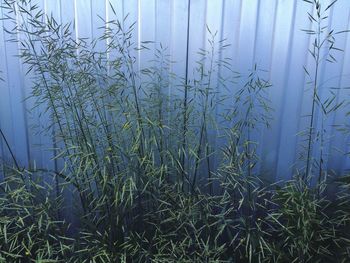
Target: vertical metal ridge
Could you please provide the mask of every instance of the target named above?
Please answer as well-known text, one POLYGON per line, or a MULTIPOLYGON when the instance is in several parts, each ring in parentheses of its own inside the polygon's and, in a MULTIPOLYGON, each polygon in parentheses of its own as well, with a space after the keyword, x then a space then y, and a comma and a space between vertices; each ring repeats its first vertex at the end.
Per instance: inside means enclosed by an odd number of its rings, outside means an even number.
POLYGON ((236 42, 235 44, 236 50, 234 51, 235 55, 234 59, 236 59, 236 62, 238 66, 240 62, 238 58, 238 52, 240 45, 240 30, 242 22, 242 14, 243 4, 243 0, 240 0, 240 6, 239 17, 237 21, 238 21, 237 25, 237 29, 236 32, 238 33, 236 38, 236 42))
POLYGON ((270 53, 269 57, 270 61, 269 74, 269 79, 271 79, 272 75, 272 73, 271 68, 272 70, 273 53, 275 43, 276 27, 277 15, 278 5, 279 1, 275 1, 274 17, 273 22, 273 27, 271 41, 271 50, 268 52, 270 53))
POLYGON ((93 12, 92 4, 93 0, 88 1, 90 2, 90 20, 91 36, 92 41, 95 37, 94 34, 93 18, 94 15, 93 12))
MULTIPOLYGON (((338 77, 337 83, 340 88, 342 88, 341 85, 344 75, 344 66, 346 58, 345 53, 345 49, 344 52, 341 58, 342 62, 339 70, 340 74, 339 79, 338 77)), ((334 125, 337 125, 336 121, 337 117, 336 115, 340 113, 339 112, 335 112, 331 118, 330 124, 332 128, 331 127, 330 134, 330 138, 335 138, 336 141, 336 131, 334 125)), ((336 151, 337 152, 338 152, 335 148, 331 147, 331 142, 328 142, 328 147, 326 148, 327 152, 325 154, 327 155, 326 166, 328 166, 328 162, 332 157, 332 152, 336 151)), ((331 8, 330 13, 330 18, 329 24, 331 25, 333 21, 334 14, 334 4, 331 8)), ((350 23, 350 11, 348 14, 347 24, 345 28, 343 29, 345 30, 349 29, 350 23)), ((345 38, 344 44, 344 48, 347 48, 346 47, 350 37, 348 33, 345 38)), ((339 103, 339 96, 340 90, 339 88, 336 92, 337 94, 336 103, 339 103)), ((340 165, 342 169, 343 167, 343 163, 345 162, 340 162, 341 164, 340 165)), ((342 160, 344 160, 345 156, 341 156, 342 160)), ((339 63, 338 60, 337 63, 339 63)))
MULTIPOLYGON (((23 126, 24 124, 23 131, 21 131, 25 133, 20 135, 21 139, 25 139, 23 143, 26 145, 18 145, 14 139, 13 143, 14 147, 14 151, 15 157, 18 163, 25 165, 25 166, 29 164, 29 156, 30 156, 29 152, 28 131, 28 125, 24 97, 24 75, 23 68, 21 63, 20 50, 20 42, 16 42, 17 48, 15 52, 16 60, 15 65, 16 63, 16 71, 19 75, 18 77, 17 75, 19 87, 13 86, 14 92, 21 98, 12 98, 10 97, 13 96, 9 85, 10 98, 11 104, 11 115, 14 116, 14 110, 15 105, 13 105, 13 99, 17 103, 19 99, 20 105, 18 105, 18 115, 17 117, 23 118, 23 126), (24 154, 20 156, 19 152, 23 152, 24 154), (22 146, 25 149, 21 149, 22 146), (18 90, 16 93, 16 88, 18 90), (23 137, 24 134, 24 138, 23 137)), ((20 19, 18 11, 16 17, 16 21, 17 25, 20 24, 20 19)), ((12 128, 15 135, 16 133, 15 126, 15 122, 12 122, 12 128)), ((19 32, 17 29, 16 36, 17 41, 21 37, 19 32)))
MULTIPOLYGON (((278 131, 279 131, 276 140, 277 138, 277 153, 274 171, 275 177, 278 176, 280 158, 281 156, 280 152, 281 144, 281 137, 283 129, 282 122, 285 112, 285 107, 284 107, 286 99, 288 99, 286 97, 287 89, 283 90, 282 100, 281 107, 282 105, 281 111, 278 118, 280 121, 278 131)), ((297 1, 295 1, 293 6, 293 10, 292 21, 289 31, 290 36, 288 42, 288 49, 289 51, 291 47, 294 40, 293 41, 294 34, 294 30, 296 19, 297 1)), ((289 72, 290 66, 291 61, 290 60, 292 53, 293 52, 288 52, 286 61, 285 70, 283 81, 283 87, 287 87, 288 76, 290 75, 286 74, 289 72)))
MULTIPOLYGON (((343 57, 343 61, 341 69, 341 77, 342 81, 345 74, 342 73, 344 73, 344 69, 346 54, 345 55, 346 50, 344 50, 343 57)), ((343 160, 341 163, 341 171, 344 171, 346 168, 346 158, 344 155, 343 160)), ((348 34, 346 35, 345 44, 345 49, 350 41, 350 35, 348 34)), ((350 28, 350 10, 348 13, 348 18, 347 29, 350 28)), ((347 143, 349 146, 350 144, 350 136, 348 136, 347 143)), ((349 149, 347 146, 346 149, 349 149)), ((349 152, 349 150, 345 151, 348 152, 349 152)))
MULTIPOLYGON (((296 110, 299 117, 298 121, 295 124, 297 132, 301 131, 302 127, 301 123, 303 119, 302 113, 303 107, 304 102, 303 99, 305 96, 306 89, 305 88, 305 81, 306 75, 304 71, 303 74, 303 84, 301 92, 300 92, 298 101, 296 101, 297 106, 298 105, 296 110)), ((300 145, 302 148, 302 143, 299 143, 303 140, 301 136, 296 138, 294 148, 293 162, 295 163, 298 161, 299 147, 300 145)), ((300 68, 303 66, 307 66, 310 56, 309 57, 309 52, 307 49, 305 53, 306 53, 302 64, 300 64, 300 68)), ((307 48, 308 48, 312 45, 313 39, 310 34, 308 34, 307 41, 307 48)), ((309 29, 313 28, 312 27, 312 22, 310 19, 308 26, 309 29)), ((283 109, 285 108, 282 104, 283 109)), ((302 33, 304 32, 299 32, 302 33)))
POLYGON ((76 41, 78 41, 79 35, 78 20, 79 19, 78 16, 77 4, 77 0, 74 0, 74 23, 73 27, 75 31, 76 41))
MULTIPOLYGON (((257 45, 257 36, 259 27, 258 26, 259 21, 259 17, 261 5, 261 1, 258 1, 258 3, 256 13, 255 24, 254 41, 253 54, 251 64, 252 62, 252 67, 254 67, 254 64, 258 62, 256 61, 257 45)), ((266 70, 265 68, 264 70, 266 70)))
POLYGON ((154 7, 154 32, 155 32, 154 35, 154 41, 157 41, 158 34, 157 33, 157 29, 158 21, 157 16, 158 2, 157 0, 153 0, 155 1, 154 4, 155 2, 154 7))
MULTIPOLYGON (((185 74, 185 85, 189 84, 188 83, 188 76, 189 58, 189 47, 190 27, 190 23, 191 5, 191 0, 188 0, 188 9, 187 24, 186 41, 186 51, 185 74)), ((187 92, 185 95, 185 99, 187 99, 187 92)))
MULTIPOLYGON (((13 119, 12 106, 11 95, 9 81, 10 77, 9 76, 9 66, 7 54, 6 38, 4 30, 2 29, 3 31, 3 41, 4 57, 5 65, 4 70, 6 75, 5 82, 6 87, 7 85, 6 91, 8 99, 8 103, 9 109, 10 119, 13 119)), ((14 131, 13 122, 11 122, 9 130, 13 131, 11 132, 13 135, 14 131)), ((3 149, 3 154, 4 154, 3 158, 6 159, 5 153, 9 151, 4 150, 7 148, 5 146, 3 149)), ((4 128, 5 126, 1 120, 0 123, 3 126, 0 126, 3 130, 5 130, 4 128)), ((3 19, 4 15, 3 10, 1 7, 1 16, 3 19)), ((3 28, 4 28, 4 20, 1 21, 2 27, 3 28)))
POLYGON ((142 29, 141 24, 141 0, 138 0, 137 3, 137 34, 138 32, 137 36, 138 36, 137 42, 138 52, 137 50, 138 58, 138 63, 137 68, 138 66, 138 71, 142 70, 141 69, 141 27, 142 29))

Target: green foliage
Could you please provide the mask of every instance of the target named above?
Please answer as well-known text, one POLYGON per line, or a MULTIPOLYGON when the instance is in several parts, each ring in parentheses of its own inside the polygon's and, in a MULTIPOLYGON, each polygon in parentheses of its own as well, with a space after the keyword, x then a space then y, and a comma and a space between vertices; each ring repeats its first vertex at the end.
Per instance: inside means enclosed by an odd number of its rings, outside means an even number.
POLYGON ((338 0, 333 1, 325 7, 321 1, 317 0, 302 0, 312 6, 312 13, 307 13, 311 24, 311 28, 302 30, 307 34, 311 36, 312 43, 308 50, 312 58, 312 66, 309 68, 304 67, 305 74, 308 80, 307 84, 311 87, 312 92, 311 99, 311 111, 306 117, 310 118, 309 124, 304 130, 300 132, 300 136, 305 137, 305 145, 302 145, 300 156, 306 163, 302 176, 304 180, 311 179, 311 175, 317 175, 317 180, 319 184, 327 175, 324 165, 326 154, 324 150, 326 144, 331 138, 329 130, 330 126, 327 122, 328 118, 336 113, 339 109, 345 105, 345 100, 337 96, 338 87, 334 88, 327 88, 327 96, 321 95, 320 89, 323 84, 321 80, 320 72, 322 64, 327 63, 336 63, 335 53, 343 51, 336 46, 336 39, 337 35, 347 33, 349 30, 336 31, 328 26, 328 18, 330 14, 330 9, 338 0), (317 147, 317 151, 313 150, 317 147))
POLYGON ((42 183, 31 179, 24 179, 33 175, 26 171, 7 170, 6 177, 0 185, 1 192, 0 199, 0 262, 27 262, 31 259, 37 262, 60 262, 71 253, 71 246, 74 240, 67 236, 68 225, 63 221, 59 221, 59 209, 61 200, 52 196, 53 189, 49 184, 44 187, 42 183))
POLYGON ((339 206, 338 200, 331 202, 325 198, 318 198, 319 193, 315 189, 311 189, 300 179, 289 182, 283 187, 276 191, 274 202, 279 206, 279 210, 274 212, 270 215, 273 220, 277 222, 281 226, 273 233, 282 241, 278 244, 279 256, 281 262, 344 262, 347 260, 349 255, 341 255, 338 249, 343 249, 350 246, 349 240, 346 240, 342 228, 339 224, 343 224, 337 213, 344 212, 344 205, 339 206))
MULTIPOLYGON (((349 227, 350 203, 348 182, 338 185, 337 195, 333 196, 327 192, 332 186, 327 178, 320 176, 316 190, 298 177, 281 186, 264 181, 256 167, 259 160, 256 135, 264 127, 269 127, 272 116, 267 93, 271 85, 256 64, 244 79, 235 72, 223 52, 228 46, 224 41, 216 41, 216 34, 209 31, 208 49, 200 49, 193 75, 184 79, 171 72, 172 62, 161 44, 155 49, 154 58, 145 65, 138 65, 136 52, 150 52, 152 43, 143 43, 140 51, 133 42, 134 23, 128 26, 128 19, 106 21, 100 37, 90 42, 84 39, 75 40, 70 23, 62 26, 51 16, 46 16, 39 7, 28 1, 5 0, 2 7, 7 13, 6 19, 15 27, 6 31, 21 48, 21 58, 32 77, 32 98, 41 110, 47 124, 44 133, 52 138, 57 170, 52 171, 36 168, 21 169, 2 129, 0 134, 13 159, 15 169, 6 169, 0 185, 0 262, 259 262, 345 262, 349 257, 349 227), (71 227, 66 213, 71 207, 76 221, 71 227), (223 147, 217 149, 214 136, 224 140, 223 147), (106 43, 105 49, 96 49, 97 43, 106 43), (217 92, 220 87, 228 91, 226 96, 217 92), (217 116, 216 109, 223 107, 223 115, 217 116), (219 75, 224 67, 227 76, 219 75), (169 95, 169 88, 178 91, 169 95)), ((313 102, 328 114, 340 107, 333 104, 334 98, 321 102, 317 95, 317 77, 315 77, 313 102)), ((308 143, 313 144, 314 129, 311 121, 308 143)), ((316 41, 314 57, 318 57, 321 44, 316 41)), ((318 1, 306 1, 314 4, 318 12, 320 8, 318 1)), ((334 39, 329 34, 324 41, 334 39)), ((317 35, 320 31, 307 33, 317 35)), ((318 13, 318 20, 324 18, 318 13)))

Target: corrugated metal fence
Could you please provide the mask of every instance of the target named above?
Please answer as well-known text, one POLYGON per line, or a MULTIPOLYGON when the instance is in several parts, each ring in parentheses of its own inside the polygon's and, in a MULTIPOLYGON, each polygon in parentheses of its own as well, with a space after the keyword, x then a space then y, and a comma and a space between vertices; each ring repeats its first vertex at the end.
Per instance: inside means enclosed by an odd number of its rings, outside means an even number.
MULTIPOLYGON (((141 46, 141 41, 153 40, 168 47, 172 60, 177 61, 173 69, 177 74, 185 76, 186 67, 190 73, 195 61, 195 54, 201 48, 206 48, 208 35, 206 25, 213 31, 218 31, 218 39, 225 39, 232 45, 225 50, 225 55, 231 58, 236 71, 246 72, 256 63, 268 72, 272 87, 269 94, 274 110, 274 120, 270 129, 266 129, 260 134, 259 145, 261 157, 260 170, 267 170, 281 179, 289 178, 291 174, 291 167, 297 159, 297 146, 301 140, 295 135, 305 126, 307 119, 302 117, 310 113, 311 95, 303 67, 312 65, 311 55, 307 51, 312 44, 312 38, 300 30, 309 28, 311 24, 307 14, 311 9, 309 5, 301 0, 124 0, 110 0, 120 19, 128 14, 128 21, 136 21, 135 41, 141 46)), ((24 101, 30 94, 30 82, 18 56, 18 46, 14 43, 6 42, 8 36, 0 28, 0 69, 4 82, 0 82, 0 124, 18 160, 23 165, 36 162, 38 166, 52 166, 51 153, 47 150, 52 146, 48 138, 42 134, 34 132, 33 126, 39 126, 45 119, 39 117, 40 109, 28 111, 31 107, 30 100, 24 101)), ((97 27, 104 25, 98 15, 108 20, 113 14, 108 1, 100 0, 36 0, 48 14, 52 12, 59 22, 74 21, 76 38, 85 37, 89 38, 98 36, 97 27)), ((320 81, 324 84, 320 87, 322 91, 331 87, 350 87, 350 35, 340 35, 337 39, 337 47, 345 51, 336 54, 337 63, 325 64, 321 67, 320 81)), ((350 164, 340 151, 348 151, 348 137, 338 133, 332 128, 330 141, 325 150, 328 154, 326 162, 329 168, 344 171, 350 164)), ((338 30, 349 29, 350 1, 340 0, 330 10, 329 27, 338 30)), ((332 118, 330 125, 349 122, 344 116, 345 108, 332 118)), ((9 160, 9 152, 0 140, 1 157, 9 160)), ((350 93, 347 89, 336 90, 341 98, 348 98, 350 93)), ((149 55, 140 53, 138 59, 140 64, 150 59, 149 55)), ((6 21, 0 21, 1 27, 7 26, 6 21)), ((332 2, 325 0, 321 2, 326 5, 332 2)))

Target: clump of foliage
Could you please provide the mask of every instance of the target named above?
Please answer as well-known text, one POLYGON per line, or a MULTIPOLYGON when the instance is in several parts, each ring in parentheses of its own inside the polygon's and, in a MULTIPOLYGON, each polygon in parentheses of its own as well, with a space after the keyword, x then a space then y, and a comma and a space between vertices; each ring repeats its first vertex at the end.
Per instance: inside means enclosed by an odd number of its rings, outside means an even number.
MULTIPOLYGON (((23 168, 18 164, 4 133, 0 134, 14 161, 14 167, 6 169, 0 188, 0 262, 265 262, 346 262, 350 255, 349 220, 349 184, 342 184, 336 197, 327 195, 328 179, 320 176, 318 188, 312 188, 302 175, 282 185, 263 181, 256 166, 259 160, 256 135, 263 128, 268 128, 272 117, 272 110, 269 105, 268 90, 271 85, 256 64, 246 77, 240 76, 233 70, 229 59, 223 57, 225 42, 216 40, 216 34, 209 31, 208 49, 200 50, 193 76, 187 76, 183 79, 170 71, 172 62, 161 44, 155 52, 155 58, 144 68, 138 70, 135 45, 133 41, 133 24, 127 27, 127 19, 106 21, 100 37, 90 42, 84 39, 75 40, 70 24, 60 24, 51 16, 45 15, 39 7, 29 1, 5 0, 2 8, 8 12, 6 17, 15 27, 6 30, 21 47, 21 58, 33 77, 32 98, 36 107, 44 107, 47 120, 45 134, 52 137, 57 170, 50 171, 34 167, 23 168), (74 214, 78 222, 71 226, 65 214, 67 210, 67 192, 73 196, 74 214), (219 150, 212 139, 213 134, 226 142, 219 150), (95 45, 100 42, 107 43, 105 50, 96 50, 95 45), (168 89, 177 82, 177 92, 169 96, 168 89), (225 96, 217 92, 219 87, 230 91, 225 96), (216 115, 218 107, 223 107, 222 114, 216 115), (219 74, 224 67, 226 76, 219 74)), ((315 105, 330 105, 333 103, 318 101, 316 75, 313 96, 315 105)), ((314 142, 314 129, 311 121, 308 145, 314 142)), ((337 105, 325 110, 327 114, 341 107, 337 105)), ((306 177, 313 176, 313 169, 306 168, 306 177)), ((313 2, 318 13, 321 7, 318 0, 313 2)), ((146 42, 140 52, 148 52, 146 42)), ((305 160, 310 167, 310 155, 305 160)), ((313 106, 312 115, 317 107, 313 106)))
POLYGON ((323 83, 320 82, 321 77, 320 73, 322 65, 326 63, 336 63, 335 53, 343 51, 336 46, 336 35, 348 33, 348 30, 336 31, 328 26, 328 20, 330 9, 337 1, 333 1, 325 7, 320 0, 302 0, 312 5, 312 10, 310 14, 308 11, 308 17, 311 23, 311 28, 302 30, 307 34, 310 35, 312 43, 308 51, 312 59, 312 66, 308 68, 304 66, 304 70, 308 80, 308 84, 311 90, 311 106, 310 113, 305 117, 309 118, 309 124, 304 131, 299 134, 305 138, 305 145, 302 145, 301 159, 305 161, 306 165, 302 174, 304 181, 309 180, 314 176, 317 176, 317 182, 320 186, 322 180, 328 175, 324 165, 327 154, 325 150, 327 144, 331 138, 328 121, 328 119, 332 116, 346 103, 344 99, 337 97, 338 87, 327 88, 325 92, 329 93, 326 96, 322 94, 321 87, 323 83))
POLYGON ((37 262, 48 262, 48 260, 58 260, 67 256, 71 253, 73 240, 67 236, 68 224, 60 219, 59 211, 61 200, 56 198, 53 193, 52 185, 48 185, 31 178, 32 174, 27 171, 18 171, 8 170, 4 179, 0 186, 1 191, 0 200, 1 207, 0 212, 0 262, 29 262, 31 258, 37 262))

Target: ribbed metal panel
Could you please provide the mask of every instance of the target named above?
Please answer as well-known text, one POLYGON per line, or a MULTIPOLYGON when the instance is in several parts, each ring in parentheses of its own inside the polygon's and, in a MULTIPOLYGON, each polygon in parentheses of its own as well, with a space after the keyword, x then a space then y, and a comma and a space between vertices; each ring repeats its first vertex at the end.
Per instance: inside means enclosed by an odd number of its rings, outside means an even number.
MULTIPOLYGON (((233 67, 239 72, 246 73, 257 63, 259 67, 267 70, 272 86, 269 93, 274 110, 274 120, 270 129, 266 129, 259 133, 259 150, 261 157, 259 167, 262 172, 277 176, 277 180, 289 178, 292 172, 290 168, 297 160, 298 146, 301 141, 296 135, 307 123, 307 118, 301 117, 310 113, 311 97, 303 67, 305 65, 312 68, 312 60, 307 50, 311 45, 312 38, 300 30, 311 26, 306 13, 311 10, 309 5, 301 0, 127 0, 110 0, 120 18, 128 14, 128 22, 137 21, 134 39, 140 47, 142 41, 154 40, 168 47, 172 60, 177 61, 172 70, 182 76, 192 76, 196 58, 196 53, 199 49, 208 47, 206 25, 213 31, 218 31, 218 40, 225 38, 231 45, 223 55, 232 58, 233 67)), ((24 76, 25 68, 18 57, 18 45, 6 41, 7 35, 0 28, 0 71, 5 81, 0 83, 0 124, 16 156, 23 166, 36 161, 38 166, 52 166, 51 156, 47 150, 52 146, 48 138, 41 134, 34 133, 32 127, 46 121, 44 117, 38 118, 40 109, 36 109, 30 113, 31 100, 23 101, 30 93, 30 85, 29 76, 24 76)), ((47 13, 52 13, 62 23, 73 21, 76 37, 98 37, 97 28, 103 24, 96 14, 108 20, 113 16, 108 0, 33 0, 41 5, 47 13)), ((326 94, 325 88, 334 87, 350 87, 350 35, 339 35, 337 39, 337 47, 346 50, 336 56, 338 63, 323 65, 321 70, 322 94, 326 94)), ((340 171, 349 168, 350 162, 338 151, 348 151, 348 137, 340 134, 333 129, 331 142, 326 146, 328 167, 340 171)), ((349 29, 350 1, 340 0, 331 9, 328 25, 336 30, 349 29)), ((345 109, 340 111, 329 121, 328 125, 350 122, 344 115, 345 109)), ((146 63, 153 56, 151 52, 137 54, 140 65, 146 63)), ((2 158, 9 159, 9 154, 2 142, 0 150, 2 158)), ((349 89, 337 90, 341 98, 349 98, 349 89)), ((1 20, 0 27, 9 26, 7 21, 1 20)), ((169 93, 174 92, 175 88, 169 86, 169 93)), ((324 5, 332 1, 323 0, 324 5)))

